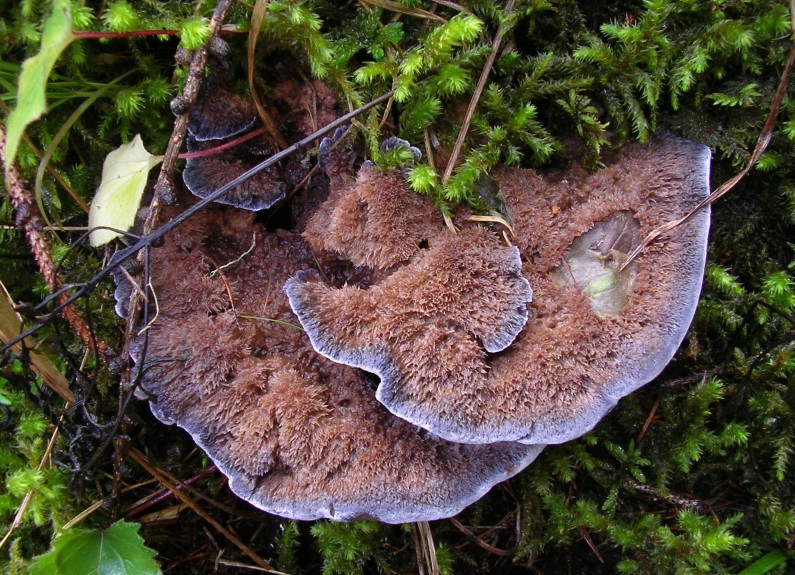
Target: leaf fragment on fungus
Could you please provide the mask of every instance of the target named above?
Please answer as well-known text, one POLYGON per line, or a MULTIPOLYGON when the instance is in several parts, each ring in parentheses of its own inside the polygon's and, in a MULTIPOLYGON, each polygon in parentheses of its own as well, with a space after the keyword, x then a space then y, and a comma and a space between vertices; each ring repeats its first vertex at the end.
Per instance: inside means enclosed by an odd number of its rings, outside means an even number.
MULTIPOLYGON (((101 226, 123 230, 128 230, 134 224, 135 218, 146 184, 149 170, 161 162, 163 157, 150 155, 144 147, 139 134, 130 143, 125 144, 108 154, 104 162, 101 184, 91 204, 89 214, 89 228, 101 226)), ((90 243, 95 247, 105 244, 122 234, 111 229, 98 229, 91 232, 90 243)))

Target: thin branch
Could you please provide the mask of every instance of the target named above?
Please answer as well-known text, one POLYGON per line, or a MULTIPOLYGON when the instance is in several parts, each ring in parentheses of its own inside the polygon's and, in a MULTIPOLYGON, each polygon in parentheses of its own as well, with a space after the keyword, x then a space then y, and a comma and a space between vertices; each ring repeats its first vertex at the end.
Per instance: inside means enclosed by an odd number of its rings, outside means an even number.
POLYGON ((128 446, 127 453, 134 460, 165 487, 173 493, 175 497, 192 509, 194 512, 211 525, 229 541, 237 547, 258 565, 263 568, 271 572, 275 571, 273 567, 254 552, 230 531, 223 526, 216 520, 208 514, 183 492, 180 489, 184 484, 173 482, 167 478, 165 474, 150 464, 145 456, 139 451, 128 446))
MULTIPOLYGON (((54 292, 62 288, 63 284, 57 274, 52 258, 50 242, 43 232, 45 225, 32 196, 29 182, 22 178, 13 162, 8 166, 6 185, 12 205, 16 213, 16 224, 24 232, 40 272, 50 290, 54 292)), ((73 331, 86 346, 97 351, 100 357, 106 362, 115 357, 115 351, 103 341, 95 338, 92 330, 72 305, 73 300, 64 293, 59 295, 57 308, 69 324, 73 331)), ((6 139, 5 132, 0 126, 0 160, 5 160, 5 151, 6 139)), ((24 332, 1 347, 4 351, 16 343, 25 339, 29 335, 24 332)))
POLYGON ((516 553, 516 549, 508 550, 497 548, 487 543, 454 518, 450 518, 451 523, 468 539, 492 554, 508 557, 513 555, 516 553))

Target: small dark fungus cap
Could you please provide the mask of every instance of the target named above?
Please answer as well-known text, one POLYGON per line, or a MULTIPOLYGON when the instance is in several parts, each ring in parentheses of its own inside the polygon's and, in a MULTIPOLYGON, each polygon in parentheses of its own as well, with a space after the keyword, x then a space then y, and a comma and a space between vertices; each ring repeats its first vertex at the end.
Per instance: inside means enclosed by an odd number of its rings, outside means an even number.
MULTIPOLYGON (((203 199, 252 167, 256 163, 265 158, 248 152, 252 149, 246 145, 200 157, 188 158, 183 173, 183 179, 187 188, 195 195, 203 199)), ((277 166, 270 166, 229 191, 219 198, 217 202, 253 211, 267 209, 286 197, 287 187, 281 178, 277 166)), ((189 138, 187 144, 189 152, 201 151, 218 145, 217 141, 201 142, 189 138)))
POLYGON ((243 99, 231 92, 219 87, 214 87, 201 91, 199 99, 191 111, 188 126, 189 134, 197 141, 219 140, 228 138, 244 132, 252 127, 257 119, 256 109, 252 101, 243 99))
MULTIPOLYGON (((519 325, 521 298, 509 278, 518 264, 518 256, 505 257, 489 243, 485 231, 469 231, 456 240, 430 242, 430 249, 367 290, 347 287, 337 290, 300 276, 287 283, 289 299, 319 352, 333 359, 373 371, 382 377, 377 396, 393 413, 448 440, 469 443, 520 441, 532 444, 565 442, 588 431, 624 396, 656 377, 677 351, 695 311, 705 262, 709 215, 707 209, 648 247, 631 265, 620 271, 628 253, 653 229, 688 212, 709 194, 709 149, 675 138, 661 138, 642 146, 628 147, 605 169, 593 174, 578 166, 555 172, 505 169, 495 174, 516 230, 515 241, 523 256, 523 277, 534 287, 529 321, 512 344, 513 330, 494 340, 482 329, 489 324, 496 330, 519 325), (480 266, 492 270, 482 275, 501 278, 502 286, 489 297, 488 288, 475 280, 480 266), (503 308, 504 325, 492 314, 503 308), (480 241, 484 251, 473 251, 480 241)), ((344 232, 360 245, 383 241, 367 217, 379 211, 373 204, 392 197, 392 187, 387 194, 369 194, 367 206, 344 232)), ((411 219, 411 203, 390 208, 393 218, 411 219)), ((351 259, 368 248, 345 249, 334 247, 351 259)), ((347 205, 343 199, 335 198, 336 210, 347 205)), ((332 222, 338 215, 334 209, 326 218, 332 222)))
MULTIPOLYGON (((542 447, 510 443, 467 445, 451 443, 392 415, 375 399, 370 382, 361 371, 331 361, 316 353, 293 313, 281 285, 301 270, 314 269, 317 261, 300 235, 284 232, 270 233, 254 221, 254 214, 223 206, 199 213, 166 236, 163 246, 151 249, 151 275, 160 313, 149 329, 146 355, 142 356, 140 337, 131 350, 143 372, 142 387, 152 398, 152 412, 163 422, 176 424, 188 431, 228 478, 232 491, 261 509, 289 518, 346 520, 369 518, 394 523, 450 517, 485 494, 494 484, 516 474, 534 459, 542 447)), ((173 217, 177 211, 168 207, 163 217, 173 217)))

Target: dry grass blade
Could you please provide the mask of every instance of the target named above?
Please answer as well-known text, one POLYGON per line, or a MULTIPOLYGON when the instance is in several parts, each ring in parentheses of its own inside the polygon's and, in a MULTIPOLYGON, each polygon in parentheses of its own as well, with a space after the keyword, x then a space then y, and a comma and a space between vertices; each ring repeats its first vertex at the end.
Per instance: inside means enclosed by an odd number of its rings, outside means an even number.
POLYGON ((434 0, 434 3, 443 6, 447 7, 452 9, 469 15, 474 15, 470 10, 463 6, 454 2, 447 0, 434 0))
MULTIPOLYGON (((478 83, 471 99, 463 121, 456 141, 445 171, 442 181, 445 185, 452 174, 464 143, 468 130, 470 124, 476 108, 486 84, 501 44, 506 29, 502 24, 498 29, 493 42, 491 51, 481 73, 478 83)), ((513 11, 515 0, 507 0, 503 15, 507 16, 513 11)))
MULTIPOLYGON (((35 350, 35 342, 30 338, 23 343, 29 350, 30 363, 33 371, 39 375, 46 384, 50 388, 69 403, 74 403, 75 399, 73 394, 69 388, 67 380, 60 371, 47 356, 35 350)), ((23 323, 22 319, 15 310, 14 303, 4 284, 0 281, 0 341, 6 343, 20 334, 23 323)), ((15 353, 22 352, 22 344, 16 344, 10 348, 15 353)))
POLYGON ((487 543, 454 518, 450 518, 451 523, 470 540, 489 552, 501 556, 513 556, 516 552, 516 550, 506 550, 497 548, 487 543))
MULTIPOLYGON (((745 167, 713 192, 686 215, 679 219, 671 221, 651 231, 635 250, 631 252, 621 268, 621 272, 640 255, 646 247, 659 237, 669 232, 689 220, 703 208, 710 205, 733 189, 752 169, 766 149, 771 139, 777 116, 783 98, 786 93, 795 58, 795 43, 793 41, 784 70, 765 123, 752 153, 745 167)), ((795 21, 793 21, 793 35, 795 40, 795 21)))
POLYGON ((503 218, 499 216, 489 215, 474 215, 467 218, 468 221, 481 222, 495 223, 499 224, 503 226, 510 232, 511 236, 515 236, 514 230, 510 223, 503 218))
POLYGON ((418 572, 422 575, 440 575, 441 572, 439 567, 433 538, 429 523, 426 521, 412 524, 413 538, 416 550, 418 567, 418 572))
POLYGON ((62 526, 61 530, 70 529, 92 514, 96 511, 104 506, 105 502, 101 499, 100 499, 74 517, 62 526))
POLYGON ((251 94, 259 116, 266 128, 272 140, 282 149, 287 147, 287 143, 279 132, 275 123, 265 109, 259 97, 254 81, 254 60, 258 38, 269 3, 269 0, 256 0, 250 22, 250 26, 248 40, 247 69, 248 81, 251 94))
POLYGON ((360 3, 376 6, 385 10, 398 13, 425 19, 432 20, 444 23, 445 19, 431 12, 417 8, 411 8, 390 0, 360 0, 360 3))

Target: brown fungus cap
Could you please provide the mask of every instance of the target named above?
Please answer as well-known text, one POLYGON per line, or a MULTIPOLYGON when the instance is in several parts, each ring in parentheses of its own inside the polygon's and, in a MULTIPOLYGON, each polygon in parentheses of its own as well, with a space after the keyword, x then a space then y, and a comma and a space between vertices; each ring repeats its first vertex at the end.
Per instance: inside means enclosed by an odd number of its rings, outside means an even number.
POLYGON ((244 99, 230 91, 218 86, 211 86, 202 90, 195 106, 191 111, 187 130, 195 141, 202 141, 226 139, 246 131, 254 125, 257 119, 257 111, 252 101, 244 99))
MULTIPOLYGON (((546 173, 506 169, 495 174, 515 225, 516 242, 522 254, 523 274, 534 290, 528 323, 512 344, 499 354, 486 355, 470 336, 480 337, 489 352, 488 339, 469 320, 493 305, 482 285, 474 293, 467 275, 474 272, 471 263, 457 265, 478 239, 488 243, 488 233, 464 230, 461 247, 446 244, 438 250, 450 250, 450 259, 430 253, 421 267, 409 265, 393 273, 383 284, 365 291, 346 288, 336 290, 299 276, 286 285, 292 304, 318 351, 336 360, 370 369, 383 377, 376 395, 394 414, 450 440, 468 443, 519 441, 531 444, 565 442, 590 430, 621 398, 656 377, 674 355, 696 310, 705 260, 709 213, 707 209, 648 247, 634 263, 620 271, 626 256, 651 229, 687 213, 708 194, 710 152, 705 147, 674 138, 661 138, 642 146, 628 147, 605 169, 593 174, 576 165, 566 170, 546 173), (437 317, 433 327, 423 323, 429 301, 437 317)), ((357 231, 345 230, 347 236, 368 235, 367 214, 379 211, 371 207, 360 215, 357 231)), ((507 271, 504 260, 482 258, 481 264, 507 271)), ((337 251, 352 258, 368 249, 357 245, 337 251)), ((371 202, 391 197, 396 189, 384 187, 382 195, 371 195, 371 202)), ((409 203, 392 214, 406 220, 409 203)), ((383 236, 369 233, 369 242, 378 245, 383 236)), ((334 233, 327 243, 337 249, 334 233)), ((340 207, 348 205, 339 197, 334 202, 340 207)))
POLYGON ((338 520, 370 518, 393 523, 435 519, 451 516, 482 496, 490 487, 520 471, 534 459, 542 447, 510 443, 467 445, 451 443, 391 415, 375 398, 371 384, 361 371, 333 362, 316 353, 289 306, 281 286, 300 270, 316 268, 315 259, 302 237, 286 232, 270 233, 254 222, 254 214, 221 207, 199 213, 167 235, 163 246, 151 249, 151 276, 157 299, 157 318, 147 330, 148 342, 143 355, 143 335, 136 340, 132 353, 143 370, 142 388, 152 397, 152 412, 163 422, 174 423, 187 430, 227 477, 233 492, 265 511, 296 519, 328 518, 338 520))

